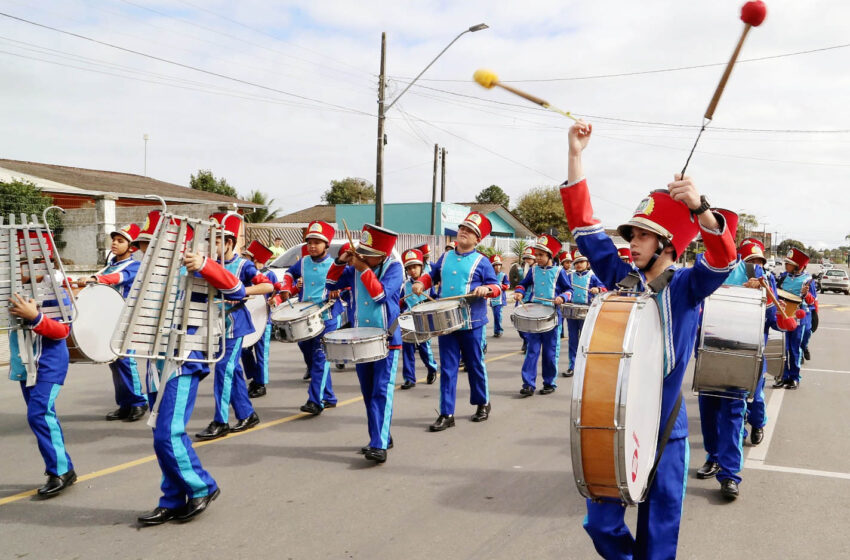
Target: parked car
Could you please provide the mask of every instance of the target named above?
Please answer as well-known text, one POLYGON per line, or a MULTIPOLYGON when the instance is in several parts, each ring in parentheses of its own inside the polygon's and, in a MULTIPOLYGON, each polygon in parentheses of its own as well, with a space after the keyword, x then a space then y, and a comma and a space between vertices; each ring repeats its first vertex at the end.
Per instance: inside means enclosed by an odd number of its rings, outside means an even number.
POLYGON ((846 295, 850 295, 850 277, 847 271, 833 268, 825 271, 820 280, 820 284, 819 289, 823 292, 831 291, 842 292, 846 295))

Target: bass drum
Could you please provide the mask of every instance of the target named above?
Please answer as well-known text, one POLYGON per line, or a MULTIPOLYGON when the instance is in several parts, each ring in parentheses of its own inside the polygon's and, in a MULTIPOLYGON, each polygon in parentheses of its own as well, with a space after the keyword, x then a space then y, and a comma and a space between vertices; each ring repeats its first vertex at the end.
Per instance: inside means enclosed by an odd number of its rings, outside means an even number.
POLYGON ((256 344, 263 337, 269 318, 269 309, 265 297, 259 295, 255 295, 248 298, 245 304, 246 308, 249 312, 254 329, 254 332, 244 336, 242 342, 242 347, 247 348, 256 344))
POLYGON ((114 361, 118 357, 110 348, 111 334, 118 330, 119 319, 125 303, 124 298, 112 287, 100 284, 91 284, 80 290, 76 295, 77 314, 72 324, 70 335, 66 339, 71 363, 106 363, 114 361))

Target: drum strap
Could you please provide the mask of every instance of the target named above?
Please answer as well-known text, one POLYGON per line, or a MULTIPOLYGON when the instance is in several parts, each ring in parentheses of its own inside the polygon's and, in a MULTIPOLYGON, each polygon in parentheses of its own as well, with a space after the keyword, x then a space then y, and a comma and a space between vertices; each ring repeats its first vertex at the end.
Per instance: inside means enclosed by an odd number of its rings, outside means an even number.
POLYGON ((239 302, 233 305, 228 307, 225 312, 225 315, 229 315, 235 311, 245 306, 247 300, 244 299, 239 302))
POLYGON ((667 420, 658 448, 656 458, 648 478, 647 489, 650 489, 654 481, 658 466, 666 446, 668 442, 680 410, 683 396, 681 390, 680 391, 677 400, 667 420))
POLYGON ((748 279, 752 279, 757 277, 755 273, 756 271, 755 264, 751 263, 745 263, 746 269, 746 274, 748 279))
MULTIPOLYGON (((675 273, 675 269, 667 269, 652 281, 647 284, 651 291, 655 293, 660 293, 671 281, 675 273)), ((635 272, 630 272, 627 276, 618 282, 617 286, 627 291, 637 291, 637 287, 641 285, 642 280, 639 274, 635 272)))

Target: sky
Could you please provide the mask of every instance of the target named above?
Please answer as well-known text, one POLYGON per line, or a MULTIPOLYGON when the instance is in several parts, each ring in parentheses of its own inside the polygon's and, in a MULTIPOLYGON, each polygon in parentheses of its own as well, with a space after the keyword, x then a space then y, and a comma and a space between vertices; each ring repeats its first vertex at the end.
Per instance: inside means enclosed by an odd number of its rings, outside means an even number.
MULTIPOLYGON (((490 68, 504 81, 592 122, 595 131, 583 159, 596 215, 609 228, 626 221, 646 192, 664 187, 683 166, 716 85, 743 28, 738 15, 742 1, 676 2, 651 0, 598 2, 562 0, 427 2, 212 0, 0 0, 0 157, 141 174, 184 185, 198 169, 209 169, 245 194, 256 188, 270 195, 284 214, 317 204, 332 180, 353 176, 375 181, 378 81, 381 33, 387 32, 388 103, 459 33, 480 22, 490 29, 462 35, 386 114, 385 203, 430 201, 434 143, 446 149, 448 200, 466 202, 492 183, 498 185, 515 201, 530 188, 560 184, 566 177, 567 130, 573 121, 497 88, 486 90, 471 80, 475 69, 490 68)), ((756 215, 761 229, 819 248, 838 247, 850 232, 850 109, 850 4, 836 0, 770 0, 766 22, 750 32, 712 121, 705 130, 687 172, 713 205, 756 215)))

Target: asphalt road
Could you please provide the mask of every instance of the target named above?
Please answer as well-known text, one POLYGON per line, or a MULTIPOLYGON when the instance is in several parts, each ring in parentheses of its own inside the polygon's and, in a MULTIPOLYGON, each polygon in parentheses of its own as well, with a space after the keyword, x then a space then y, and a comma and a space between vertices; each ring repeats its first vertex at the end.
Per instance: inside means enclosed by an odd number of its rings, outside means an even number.
MULTIPOLYGON (((555 394, 519 400, 521 356, 519 339, 510 327, 503 338, 491 339, 487 356, 493 412, 489 422, 469 423, 468 384, 460 378, 456 427, 440 434, 426 432, 438 404, 438 386, 420 383, 410 391, 396 391, 393 431, 395 445, 386 464, 376 466, 355 452, 367 442, 365 415, 353 369, 332 372, 340 407, 306 419, 297 409, 306 399, 302 357, 294 345, 273 343, 269 395, 254 401, 263 423, 256 429, 196 447, 202 461, 221 486, 222 494, 202 517, 190 523, 137 528, 135 516, 156 506, 160 474, 153 457, 150 430, 142 423, 105 422, 102 416, 113 408, 111 377, 106 366, 72 365, 57 408, 80 481, 63 495, 44 502, 31 497, 43 480, 43 464, 26 421, 24 404, 16 382, 0 383, 0 558, 395 558, 591 558, 595 553, 581 525, 585 509, 571 473, 568 421, 571 381, 561 377, 555 394)), ((847 530, 850 513, 850 417, 847 413, 850 347, 850 296, 821 295, 821 324, 811 343, 812 360, 804 365, 802 386, 796 392, 767 389, 770 420, 765 441, 758 448, 747 445, 740 499, 730 504, 721 498, 716 480, 695 480, 694 473, 704 460, 695 396, 685 392, 691 423, 691 463, 679 545, 679 558, 850 558, 847 530)), ((212 419, 212 378, 203 381, 189 431, 195 434, 212 419)), ((634 527, 635 508, 626 515, 634 527)))

